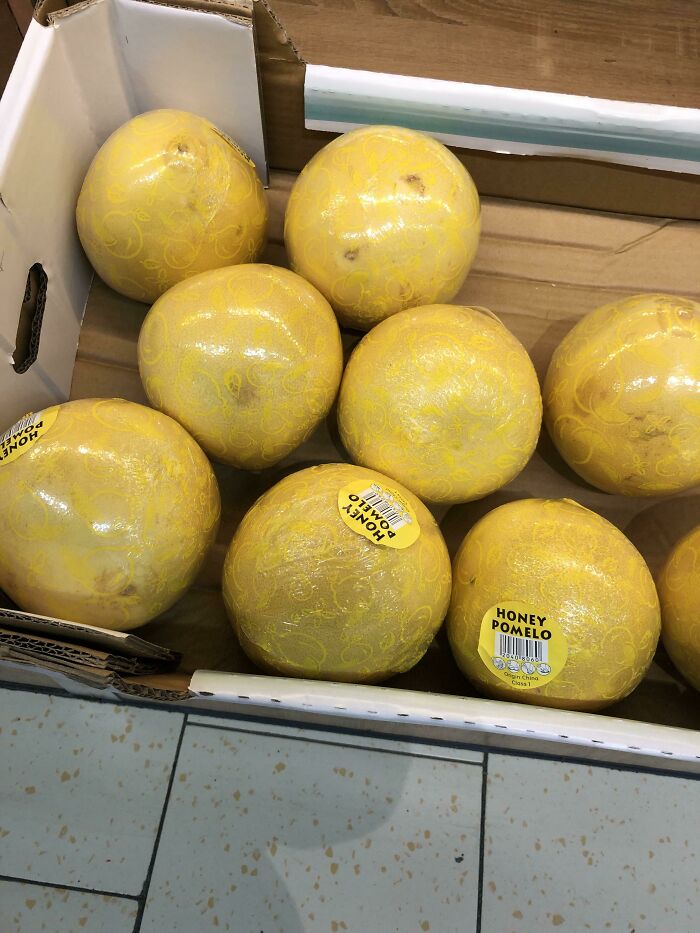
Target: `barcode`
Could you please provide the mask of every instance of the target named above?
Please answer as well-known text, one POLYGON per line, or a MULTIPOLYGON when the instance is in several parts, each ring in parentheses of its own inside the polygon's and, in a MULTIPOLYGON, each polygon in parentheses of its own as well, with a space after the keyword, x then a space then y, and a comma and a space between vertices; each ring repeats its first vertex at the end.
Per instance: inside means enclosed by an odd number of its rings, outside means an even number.
POLYGON ((383 518, 390 524, 392 528, 396 529, 412 523, 410 516, 404 512, 398 504, 385 498, 380 493, 380 487, 374 485, 359 494, 364 501, 382 515, 383 518))
POLYGON ((38 417, 36 413, 31 413, 26 415, 19 421, 4 432, 0 437, 0 445, 4 444, 9 439, 15 435, 21 433, 27 427, 35 422, 38 417))
POLYGON ((500 657, 541 662, 548 662, 548 647, 547 643, 535 639, 523 638, 497 633, 495 639, 494 654, 500 657))

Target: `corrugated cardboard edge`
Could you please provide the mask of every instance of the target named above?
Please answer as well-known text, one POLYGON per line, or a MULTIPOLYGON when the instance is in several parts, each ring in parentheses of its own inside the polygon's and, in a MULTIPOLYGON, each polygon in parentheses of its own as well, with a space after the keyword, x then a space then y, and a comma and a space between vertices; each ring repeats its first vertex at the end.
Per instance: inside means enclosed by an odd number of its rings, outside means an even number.
MULTIPOLYGON (((251 22, 253 14, 253 0, 140 0, 155 5, 214 13, 235 20, 247 23, 251 22)), ((34 18, 43 26, 51 25, 57 18, 64 18, 101 0, 78 0, 74 3, 69 0, 43 0, 35 7, 34 18)))

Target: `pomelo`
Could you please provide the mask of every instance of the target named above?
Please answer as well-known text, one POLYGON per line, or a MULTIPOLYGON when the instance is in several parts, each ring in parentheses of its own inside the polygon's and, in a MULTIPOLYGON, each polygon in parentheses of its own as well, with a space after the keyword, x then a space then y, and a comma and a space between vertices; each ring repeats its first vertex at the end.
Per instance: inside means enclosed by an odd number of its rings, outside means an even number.
POLYGON ((659 601, 651 574, 641 555, 622 533, 602 517, 569 500, 524 499, 501 506, 488 513, 468 532, 454 560, 452 599, 446 623, 450 644, 457 664, 478 689, 490 696, 539 705, 589 711, 597 710, 625 697, 637 686, 651 663, 660 633, 659 601), (511 641, 501 639, 504 632, 511 641))
POLYGON ((420 305, 450 301, 461 287, 476 253, 480 230, 480 206, 478 194, 469 173, 447 148, 427 135, 409 129, 387 126, 367 126, 338 137, 310 159, 293 186, 285 216, 285 241, 292 268, 315 285, 330 300, 342 324, 365 330, 399 310, 420 305))
POLYGON ((289 270, 262 264, 244 264, 203 273, 173 287, 154 304, 143 323, 138 345, 139 370, 151 404, 178 420, 214 459, 245 469, 259 469, 276 463, 302 443, 327 414, 335 398, 342 373, 342 346, 337 322, 329 304, 315 288, 289 270))
POLYGON ((218 487, 209 462, 195 441, 173 419, 144 406, 118 399, 88 399, 69 402, 40 413, 37 424, 19 425, 0 445, 0 586, 23 610, 111 629, 129 630, 144 624, 172 605, 192 583, 218 528, 220 505, 218 487))
POLYGON ((339 399, 338 419, 341 438, 353 461, 394 477, 422 498, 435 502, 456 503, 481 498, 509 482, 521 471, 535 450, 541 422, 542 406, 538 381, 532 362, 521 344, 494 315, 479 309, 446 305, 434 305, 402 311, 376 326, 356 346, 344 373, 339 399))
POLYGON ((658 589, 662 612, 662 638, 664 646, 676 667, 696 690, 700 690, 700 525, 683 538, 670 553, 659 576, 658 589))
POLYGON ((76 216, 79 238, 95 271, 111 288, 131 298, 151 303, 175 283, 197 273, 222 266, 254 261, 264 245, 268 211, 264 191, 251 159, 234 143, 207 120, 187 112, 165 109, 140 114, 118 128, 99 149, 88 170, 78 199, 76 216))
POLYGON ((262 669, 294 676, 352 682, 376 682, 412 668, 426 652, 444 617, 449 600, 451 577, 449 557, 442 535, 431 513, 414 495, 394 481, 378 473, 348 464, 326 464, 302 470, 283 479, 253 504, 234 536, 225 559, 223 589, 226 607, 243 649, 262 669), (403 547, 387 546, 387 542, 398 543, 403 547))
POLYGON ((586 316, 566 336, 553 355, 544 385, 544 418, 551 437, 564 459, 584 480, 607 492, 633 496, 658 496, 688 489, 700 483, 700 303, 668 295, 651 294, 634 296, 599 308, 586 316))

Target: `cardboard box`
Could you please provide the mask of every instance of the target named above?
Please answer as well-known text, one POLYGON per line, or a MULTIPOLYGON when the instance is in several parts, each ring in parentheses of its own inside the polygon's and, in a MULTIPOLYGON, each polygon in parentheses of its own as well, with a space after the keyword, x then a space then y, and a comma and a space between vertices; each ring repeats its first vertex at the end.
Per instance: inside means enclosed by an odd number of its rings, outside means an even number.
MULTIPOLYGON (((70 8, 51 0, 39 8, 0 106, 0 231, 2 260, 0 330, 3 353, 0 371, 3 430, 24 412, 67 397, 119 396, 145 403, 137 371, 135 344, 146 307, 119 297, 92 276, 75 234, 73 214, 76 194, 93 153, 110 131, 134 113, 164 104, 194 110, 212 118, 253 154, 263 176, 269 155, 270 242, 264 260, 285 264, 281 223, 294 172, 329 136, 304 128, 304 66, 284 30, 262 1, 151 4, 138 0, 93 0, 70 8), (34 326, 36 360, 21 374, 13 363, 22 298, 30 351, 34 326), (262 91, 266 138, 263 142, 258 80, 262 91), (34 323, 43 311, 39 334, 34 323)), ((700 773, 700 697, 682 683, 661 651, 639 690, 604 714, 579 714, 476 698, 452 661, 442 634, 416 669, 380 688, 303 681, 257 675, 233 637, 220 596, 221 565, 234 528, 257 497, 294 465, 342 458, 332 420, 276 469, 254 474, 215 465, 225 507, 219 537, 195 586, 174 608, 132 636, 97 632, 4 609, 0 635, 0 676, 20 682, 58 685, 67 689, 285 718, 430 737, 540 751, 567 745, 567 753, 700 773), (151 645, 161 645, 173 653, 159 655, 151 645)), ((475 265, 456 302, 491 307, 524 343, 542 377, 553 348, 581 315, 603 303, 637 291, 670 292, 700 299, 697 258, 700 253, 700 227, 694 220, 697 177, 572 160, 462 152, 483 193, 483 235, 475 265), (664 217, 585 210, 589 206, 634 207, 641 185, 644 205, 663 206, 664 217), (526 200, 505 198, 522 181, 526 200), (481 174, 484 163, 498 168, 481 174)), ((655 571, 674 542, 700 519, 700 492, 664 500, 615 498, 584 487, 564 465, 544 433, 528 468, 507 488, 480 502, 436 512, 452 552, 477 518, 504 501, 529 496, 572 497, 610 519, 630 537, 655 571)), ((348 351, 358 336, 344 335, 348 351)))

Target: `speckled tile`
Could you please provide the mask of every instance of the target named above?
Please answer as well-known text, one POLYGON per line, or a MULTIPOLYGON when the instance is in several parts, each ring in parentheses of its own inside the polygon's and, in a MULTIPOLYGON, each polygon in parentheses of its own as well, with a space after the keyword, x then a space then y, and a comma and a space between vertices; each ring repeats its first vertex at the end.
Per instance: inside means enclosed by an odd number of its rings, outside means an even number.
POLYGON ((16 882, 0 881, 0 930, 4 933, 129 933, 133 931, 138 908, 136 901, 111 896, 92 894, 16 882))
POLYGON ((182 714, 99 703, 11 690, 0 690, 0 875, 89 888, 114 894, 140 894, 148 869, 182 724, 182 714))
POLYGON ((700 807, 700 781, 557 762, 492 754, 488 761, 482 930, 486 933, 529 933, 533 930, 590 931, 597 933, 691 933, 698 929, 698 908, 700 904, 700 836, 697 830, 700 807))
POLYGON ((414 755, 334 744, 334 740, 309 742, 292 737, 187 725, 142 923, 142 933, 210 931, 305 933, 370 930, 460 933, 474 930, 477 902, 482 767, 474 764, 432 757, 422 745, 413 746, 414 755))

